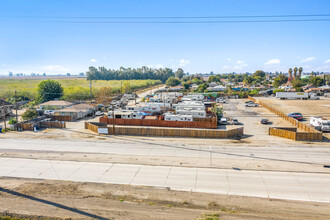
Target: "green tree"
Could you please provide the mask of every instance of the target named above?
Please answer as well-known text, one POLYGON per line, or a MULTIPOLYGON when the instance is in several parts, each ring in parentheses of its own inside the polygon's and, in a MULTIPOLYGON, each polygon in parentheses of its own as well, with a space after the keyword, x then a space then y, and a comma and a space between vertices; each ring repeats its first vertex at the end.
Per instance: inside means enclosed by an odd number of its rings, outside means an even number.
POLYGON ((292 86, 296 89, 299 88, 303 86, 303 82, 299 79, 295 78, 292 82, 292 86))
POLYGON ((188 90, 190 88, 190 84, 186 83, 183 83, 184 88, 188 90))
POLYGON ((299 67, 298 72, 298 76, 300 79, 303 71, 303 68, 301 67, 299 67))
POLYGON ((254 77, 258 76, 262 78, 265 77, 266 73, 265 72, 261 70, 257 70, 253 75, 254 77))
POLYGON ((288 72, 289 74, 289 79, 292 80, 292 68, 289 68, 288 72))
POLYGON ((296 79, 297 76, 298 68, 296 67, 295 66, 293 70, 294 72, 294 76, 296 79))
POLYGON ((243 82, 248 85, 251 86, 249 85, 253 85, 252 84, 254 80, 255 79, 251 76, 247 76, 245 77, 243 82))
POLYGON ((38 98, 37 98, 39 102, 45 102, 56 99, 57 98, 61 98, 63 95, 63 89, 61 85, 58 81, 48 79, 48 80, 41 81, 37 86, 38 98))
POLYGON ((310 80, 310 82, 313 86, 318 87, 323 85, 324 83, 324 79, 320 78, 322 77, 318 77, 314 76, 316 77, 311 77, 310 80))
POLYGON ((178 68, 178 69, 175 73, 175 77, 179 78, 180 79, 184 76, 184 72, 182 68, 178 68))
POLYGON ((204 92, 205 92, 206 88, 208 87, 207 83, 202 83, 204 84, 200 84, 198 87, 198 90, 197 91, 201 93, 204 92))
POLYGON ((283 89, 275 89, 274 91, 273 89, 273 94, 276 94, 276 92, 285 92, 285 90, 283 89))
POLYGON ((209 75, 208 82, 208 83, 215 82, 216 82, 217 79, 216 76, 212 75, 210 77, 209 75))
POLYGON ((273 84, 275 88, 277 88, 281 85, 287 82, 288 80, 288 76, 287 78, 284 74, 280 74, 279 76, 275 78, 274 83, 275 84, 273 84))
POLYGON ((36 110, 34 109, 29 109, 27 110, 21 115, 23 120, 30 120, 38 117, 38 114, 36 110))
POLYGON ((198 78, 195 78, 191 81, 195 84, 198 85, 203 84, 203 81, 198 78))
POLYGON ((10 118, 9 120, 9 124, 12 125, 17 123, 16 119, 14 118, 10 118))
POLYGON ((176 86, 180 84, 180 80, 178 78, 174 77, 170 77, 166 82, 167 87, 168 86, 172 86, 170 87, 175 86, 176 86))

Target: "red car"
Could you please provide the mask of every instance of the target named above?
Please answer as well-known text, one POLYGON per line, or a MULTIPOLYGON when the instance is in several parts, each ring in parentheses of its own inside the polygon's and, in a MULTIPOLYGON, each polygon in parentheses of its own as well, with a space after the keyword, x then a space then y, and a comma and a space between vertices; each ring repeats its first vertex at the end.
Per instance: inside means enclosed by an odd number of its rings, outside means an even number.
POLYGON ((301 113, 289 113, 288 116, 294 118, 298 120, 298 121, 303 120, 303 117, 301 113))

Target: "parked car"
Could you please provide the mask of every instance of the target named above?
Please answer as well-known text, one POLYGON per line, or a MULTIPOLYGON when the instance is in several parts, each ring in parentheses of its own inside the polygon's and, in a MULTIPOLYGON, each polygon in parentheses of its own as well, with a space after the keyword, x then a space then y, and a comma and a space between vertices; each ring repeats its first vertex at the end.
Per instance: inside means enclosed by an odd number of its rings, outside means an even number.
POLYGON ((303 117, 301 113, 289 113, 288 116, 294 118, 298 120, 298 121, 303 120, 303 117))
POLYGON ((270 124, 270 121, 267 119, 261 119, 261 124, 270 124))
POLYGON ((226 103, 226 100, 223 98, 217 98, 216 101, 218 103, 226 103))
POLYGON ((245 106, 248 107, 257 107, 260 106, 256 103, 246 103, 245 106))
POLYGON ((220 124, 223 125, 227 125, 228 121, 227 123, 227 118, 223 117, 220 119, 220 124))
POLYGON ((239 125, 239 123, 237 119, 232 119, 232 124, 235 125, 239 125))
POLYGON ((254 101, 246 101, 245 104, 252 103, 254 103, 254 101))
POLYGON ((50 115, 55 113, 57 111, 53 110, 48 110, 44 111, 45 116, 46 115, 50 115))
POLYGON ((97 116, 105 115, 104 114, 104 112, 100 111, 98 111, 94 114, 97 116))

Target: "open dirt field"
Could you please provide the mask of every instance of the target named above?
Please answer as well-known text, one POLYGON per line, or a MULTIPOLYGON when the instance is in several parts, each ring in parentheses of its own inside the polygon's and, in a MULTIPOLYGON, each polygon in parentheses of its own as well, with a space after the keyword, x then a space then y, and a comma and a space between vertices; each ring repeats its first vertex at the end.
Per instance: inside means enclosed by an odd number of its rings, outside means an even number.
MULTIPOLYGON (((322 116, 326 118, 330 119, 330 98, 326 98, 322 97, 321 98, 320 100, 283 100, 277 99, 274 97, 268 98, 258 97, 257 99, 281 111, 286 114, 290 113, 291 112, 297 112, 301 113, 304 117, 304 121, 302 122, 309 124, 310 117, 313 116, 322 116)), ((330 133, 324 133, 323 135, 329 139, 330 139, 330 133)))
POLYGON ((30 180, 10 178, 0 178, 0 216, 9 215, 15 212, 14 216, 41 219, 48 217, 78 219, 207 219, 206 216, 216 216, 220 219, 326 219, 330 214, 330 204, 279 200, 275 199, 263 199, 251 197, 229 196, 200 193, 193 193, 168 190, 170 189, 152 187, 88 183, 76 183, 63 181, 30 180))

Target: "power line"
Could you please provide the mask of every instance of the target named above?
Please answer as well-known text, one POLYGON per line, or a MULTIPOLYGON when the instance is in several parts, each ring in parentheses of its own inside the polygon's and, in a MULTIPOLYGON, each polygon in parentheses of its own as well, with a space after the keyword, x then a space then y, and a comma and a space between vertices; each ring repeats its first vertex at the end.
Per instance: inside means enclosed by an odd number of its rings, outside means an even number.
POLYGON ((101 16, 97 17, 79 16, 10 16, 0 16, 0 19, 8 18, 29 19, 27 20, 22 20, 25 22, 37 22, 56 23, 91 24, 206 24, 229 23, 273 23, 296 22, 321 22, 330 21, 330 14, 306 14, 304 15, 259 15, 225 16, 179 16, 175 16, 153 17, 143 16, 139 17, 135 16, 130 17, 126 16, 111 17, 101 16), (255 20, 251 20, 252 17, 255 20), (230 19, 232 20, 225 20, 230 19))
POLYGON ((68 20, 58 21, 32 21, 30 22, 45 23, 65 23, 70 24, 68 23, 75 24, 211 24, 232 23, 279 23, 300 22, 323 22, 330 21, 330 19, 297 19, 293 20, 241 20, 213 21, 207 20, 209 21, 72 21, 68 20))
POLYGON ((303 17, 325 17, 330 16, 330 14, 294 14, 290 15, 248 15, 226 16, 0 16, 0 18, 38 18, 45 19, 43 18, 50 19, 217 19, 222 18, 220 19, 233 18, 272 18, 303 17))

